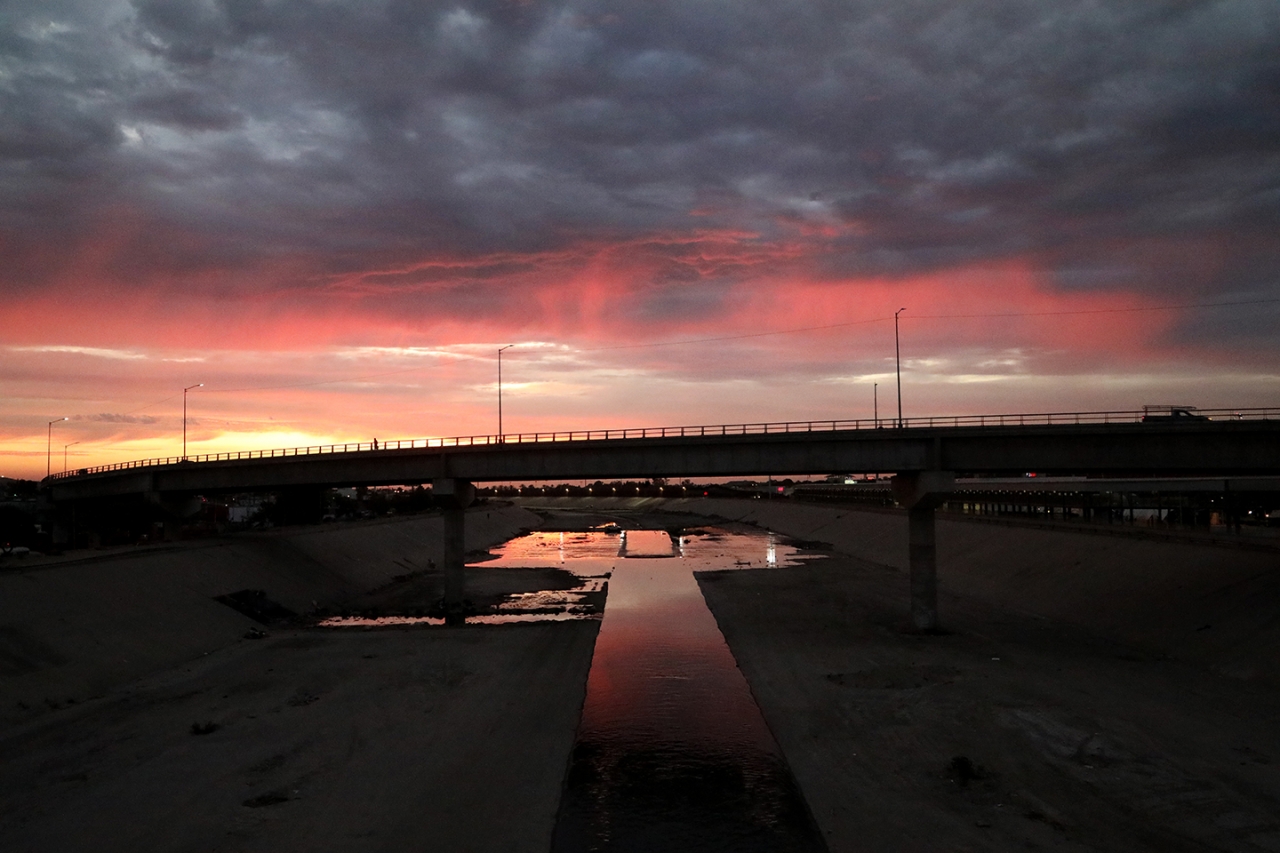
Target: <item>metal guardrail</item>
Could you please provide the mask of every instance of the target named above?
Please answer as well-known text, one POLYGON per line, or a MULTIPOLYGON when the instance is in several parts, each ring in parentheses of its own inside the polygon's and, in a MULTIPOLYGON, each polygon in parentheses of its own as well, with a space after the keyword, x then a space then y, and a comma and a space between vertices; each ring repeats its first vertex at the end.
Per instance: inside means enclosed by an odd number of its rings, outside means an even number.
MULTIPOLYGON (((171 465, 345 453, 362 453, 417 449, 506 445, 531 443, 685 437, 704 437, 883 429, 906 429, 936 427, 974 427, 1141 423, 1149 413, 1142 411, 1104 411, 1094 412, 938 416, 906 418, 899 421, 895 418, 782 422, 522 433, 499 435, 481 435, 350 443, 147 459, 78 469, 50 475, 56 480, 107 472, 171 465)), ((1280 420, 1280 408, 1244 408, 1240 409, 1198 409, 1188 423, 1200 420, 1280 420)))

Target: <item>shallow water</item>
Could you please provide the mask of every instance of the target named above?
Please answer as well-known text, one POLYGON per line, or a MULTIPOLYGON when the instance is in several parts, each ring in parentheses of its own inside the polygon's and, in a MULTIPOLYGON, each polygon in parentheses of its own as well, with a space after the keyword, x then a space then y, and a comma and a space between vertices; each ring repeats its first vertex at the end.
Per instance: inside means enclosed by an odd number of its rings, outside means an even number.
MULTIPOLYGON (((575 559, 566 564, 564 553, 565 536, 576 555, 590 534, 560 533, 533 533, 509 541, 499 548, 496 559, 486 559, 477 564, 486 567, 532 568, 547 567, 567 570, 578 576, 579 585, 570 589, 549 589, 509 594, 489 612, 466 615, 461 622, 467 625, 492 625, 530 622, 600 620, 599 605, 590 603, 589 597, 606 589, 607 575, 590 575, 587 562, 575 559)), ((315 624, 322 628, 362 628, 408 626, 445 626, 450 623, 444 617, 400 614, 385 615, 330 616, 315 624)), ((609 537, 601 535, 604 555, 616 553, 618 536, 609 541, 609 537)))
POLYGON ((584 576, 610 575, 608 600, 589 675, 586 699, 553 841, 554 851, 813 851, 825 849, 800 794, 692 575, 695 570, 785 567, 802 559, 795 549, 769 535, 705 528, 675 536, 659 531, 536 533, 508 542, 488 566, 559 566, 584 576))
MULTIPOLYGON (((325 628, 386 627, 407 626, 446 626, 447 620, 442 617, 414 616, 381 616, 373 617, 351 616, 335 616, 318 622, 315 626, 325 628)), ((553 621, 578 621, 601 618, 597 615, 563 611, 560 612, 475 614, 464 617, 464 625, 490 625, 553 621)))

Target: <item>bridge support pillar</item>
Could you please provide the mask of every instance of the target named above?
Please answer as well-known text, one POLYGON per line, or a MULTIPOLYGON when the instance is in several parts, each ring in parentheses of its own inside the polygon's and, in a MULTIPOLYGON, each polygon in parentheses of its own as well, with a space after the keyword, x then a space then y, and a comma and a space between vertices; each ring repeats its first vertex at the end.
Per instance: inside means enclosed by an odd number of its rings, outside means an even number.
POLYGON ((456 625, 464 622, 465 584, 465 510, 474 498, 474 486, 468 481, 448 478, 433 480, 432 485, 433 499, 442 510, 443 520, 443 543, 442 566, 444 573, 444 605, 447 624, 456 625))
POLYGON ((908 509, 908 543, 910 578, 910 606, 912 622, 916 630, 927 631, 934 630, 938 627, 936 563, 935 510, 933 506, 918 506, 908 509))
POLYGON ((922 471, 899 474, 893 478, 892 488, 895 499, 908 510, 908 547, 910 582, 910 608, 913 626, 920 631, 933 631, 938 629, 935 511, 954 490, 954 473, 939 471, 922 471))

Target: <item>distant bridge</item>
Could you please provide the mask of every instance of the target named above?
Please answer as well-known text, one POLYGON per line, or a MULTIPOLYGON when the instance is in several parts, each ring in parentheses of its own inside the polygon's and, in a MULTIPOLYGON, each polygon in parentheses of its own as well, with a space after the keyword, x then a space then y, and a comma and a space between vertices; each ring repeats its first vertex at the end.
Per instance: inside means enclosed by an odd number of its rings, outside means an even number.
POLYGON ((961 416, 881 420, 820 421, 489 435, 320 446, 145 460, 77 470, 45 479, 48 498, 57 505, 94 504, 138 496, 173 507, 185 497, 218 493, 432 483, 435 496, 447 505, 445 545, 446 600, 461 601, 463 510, 471 499, 473 482, 858 473, 895 473, 895 498, 909 510, 913 616, 920 629, 936 627, 933 528, 933 508, 955 489, 955 472, 973 475, 1046 474, 1133 477, 1280 475, 1280 409, 1201 410, 1195 416, 1154 418, 1135 411, 961 416))

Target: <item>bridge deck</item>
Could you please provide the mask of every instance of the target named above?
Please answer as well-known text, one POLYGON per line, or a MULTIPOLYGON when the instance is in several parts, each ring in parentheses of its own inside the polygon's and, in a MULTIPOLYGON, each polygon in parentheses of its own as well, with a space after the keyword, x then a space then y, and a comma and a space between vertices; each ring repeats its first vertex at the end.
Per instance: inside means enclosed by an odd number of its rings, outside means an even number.
POLYGON ((1213 412, 1205 419, 1142 420, 1140 411, 916 418, 897 428, 891 421, 840 421, 655 428, 407 440, 379 444, 340 445, 149 460, 70 472, 46 480, 55 502, 159 492, 194 494, 303 487, 417 484, 443 478, 488 481, 825 474, 945 470, 975 474, 1017 474, 1028 473, 1125 476, 1280 475, 1280 408, 1213 412))

